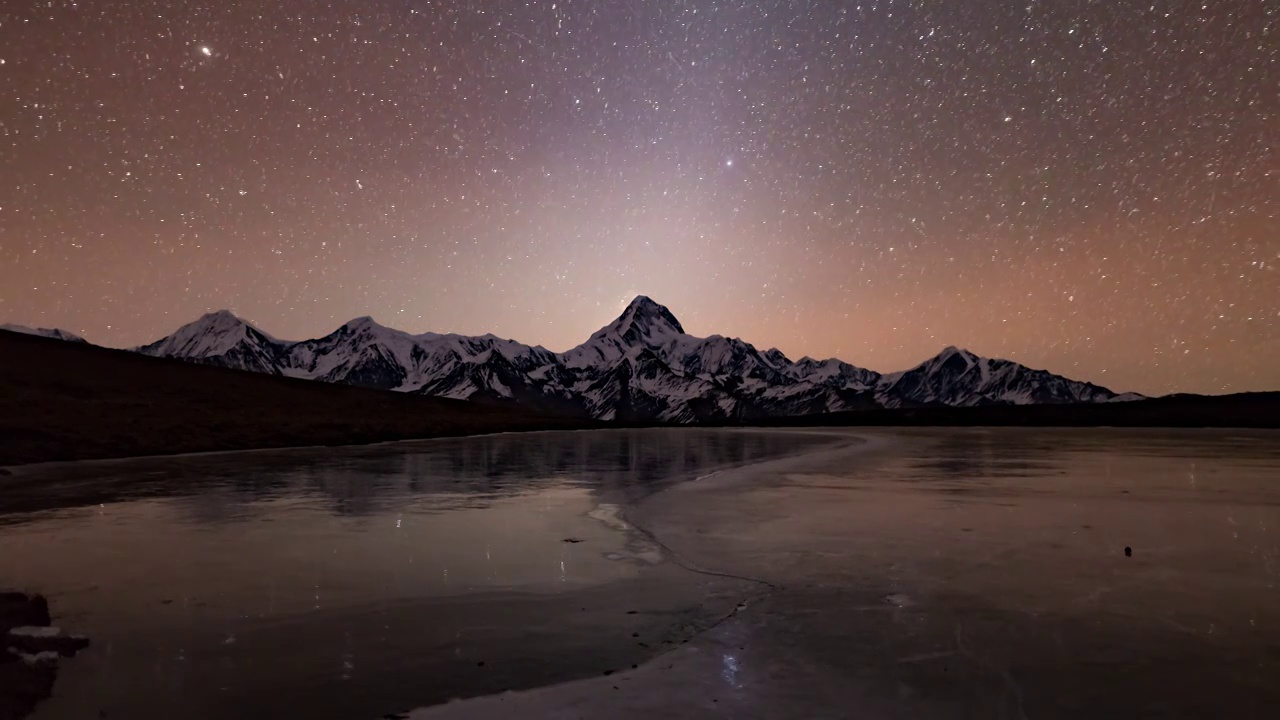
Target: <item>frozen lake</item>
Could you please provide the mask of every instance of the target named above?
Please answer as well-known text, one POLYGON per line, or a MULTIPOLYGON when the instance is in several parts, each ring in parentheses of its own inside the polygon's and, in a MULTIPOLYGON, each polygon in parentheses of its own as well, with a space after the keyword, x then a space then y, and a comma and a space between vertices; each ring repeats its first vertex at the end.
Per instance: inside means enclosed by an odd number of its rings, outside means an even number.
POLYGON ((1271 717, 1280 692, 1280 433, 1235 431, 1024 430, 858 430, 796 432, 665 430, 499 436, 336 450, 304 450, 54 466, 17 471, 0 492, 0 585, 46 593, 58 624, 93 638, 90 649, 62 663, 53 696, 33 717, 368 718, 463 697, 536 688, 414 712, 419 717, 506 717, 516 713, 626 717, 1057 717, 1088 716, 1271 717))
POLYGON ((39 706, 35 718, 162 718, 366 718, 427 703, 625 669, 689 637, 733 608, 751 583, 698 575, 671 564, 654 542, 618 518, 619 509, 674 483, 728 468, 840 441, 829 436, 728 431, 648 430, 507 435, 352 448, 221 454, 20 468, 0 482, 0 586, 47 594, 57 624, 92 639, 92 649, 61 663, 53 698, 39 706))

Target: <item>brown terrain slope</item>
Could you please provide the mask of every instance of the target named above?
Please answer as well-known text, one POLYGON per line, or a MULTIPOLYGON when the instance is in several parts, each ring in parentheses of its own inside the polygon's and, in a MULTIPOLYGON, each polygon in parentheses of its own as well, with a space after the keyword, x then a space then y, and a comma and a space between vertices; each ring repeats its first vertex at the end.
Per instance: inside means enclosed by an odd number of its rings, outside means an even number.
POLYGON ((578 428, 590 425, 587 420, 532 413, 514 406, 423 397, 251 373, 138 355, 131 352, 0 331, 0 466, 24 463, 314 445, 334 445, 525 430, 578 428))

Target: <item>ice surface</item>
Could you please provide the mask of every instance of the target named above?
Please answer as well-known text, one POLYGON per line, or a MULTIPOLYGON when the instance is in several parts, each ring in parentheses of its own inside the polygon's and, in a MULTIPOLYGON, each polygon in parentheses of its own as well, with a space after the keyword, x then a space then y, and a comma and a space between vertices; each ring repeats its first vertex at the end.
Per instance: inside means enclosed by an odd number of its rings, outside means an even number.
POLYGON ((833 442, 830 436, 749 431, 659 429, 517 434, 322 450, 265 451, 31 468, 20 486, 0 495, 0 577, 15 585, 39 589, 98 646, 63 665, 54 696, 41 707, 46 719, 95 717, 102 707, 131 720, 183 717, 236 720, 285 717, 362 718, 421 704, 627 669, 717 623, 760 586, 751 580, 703 575, 673 561, 624 514, 636 498, 737 463, 790 454, 833 442))
POLYGON ((871 441, 860 449, 830 450, 726 472, 666 491, 629 510, 626 516, 694 566, 770 582, 769 595, 676 650, 629 672, 421 709, 408 715, 415 720, 584 717, 639 718, 819 717, 855 707, 859 718, 1179 716, 1264 717, 1280 702, 1279 674, 1280 608, 1276 594, 1276 527, 1280 527, 1280 435, 1269 433, 1090 431, 955 430, 886 432, 858 431, 871 441))

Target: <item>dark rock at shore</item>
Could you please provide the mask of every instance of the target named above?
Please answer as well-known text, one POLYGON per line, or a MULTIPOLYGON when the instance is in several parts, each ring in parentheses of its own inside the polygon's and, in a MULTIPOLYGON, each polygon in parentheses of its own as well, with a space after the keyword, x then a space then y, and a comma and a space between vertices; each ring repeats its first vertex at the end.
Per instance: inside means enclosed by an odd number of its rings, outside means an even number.
POLYGON ((47 600, 42 596, 37 594, 33 595, 17 592, 0 592, 0 635, 6 635, 11 628, 25 626, 49 626, 51 622, 47 600))
POLYGON ((42 595, 16 592, 0 592, 0 720, 20 720, 29 716, 40 703, 51 696, 57 675, 59 657, 70 657, 90 643, 87 638, 66 635, 51 626, 51 618, 47 601, 42 595))
POLYGON ((0 720, 19 720, 30 715, 39 703, 51 696, 57 673, 56 663, 29 663, 6 651, 0 653, 0 720))

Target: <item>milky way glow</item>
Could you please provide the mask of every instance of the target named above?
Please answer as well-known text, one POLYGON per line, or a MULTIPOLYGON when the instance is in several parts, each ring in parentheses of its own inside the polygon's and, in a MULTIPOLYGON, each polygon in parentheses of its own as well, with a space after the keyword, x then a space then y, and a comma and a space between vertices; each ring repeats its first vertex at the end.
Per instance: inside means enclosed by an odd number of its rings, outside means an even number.
POLYGON ((405 331, 491 332, 560 351, 581 341, 641 292, 669 306, 693 334, 731 334, 792 355, 834 356, 881 371, 904 369, 951 343, 1123 390, 1216 392, 1280 388, 1280 240, 1277 130, 1280 126, 1280 6, 1266 0, 1103 2, 705 0, 696 2, 285 0, 269 3, 19 3, 0 15, 0 322, 63 327, 107 345, 149 342, 206 311, 225 307, 280 334, 311 338, 366 313, 405 331))

